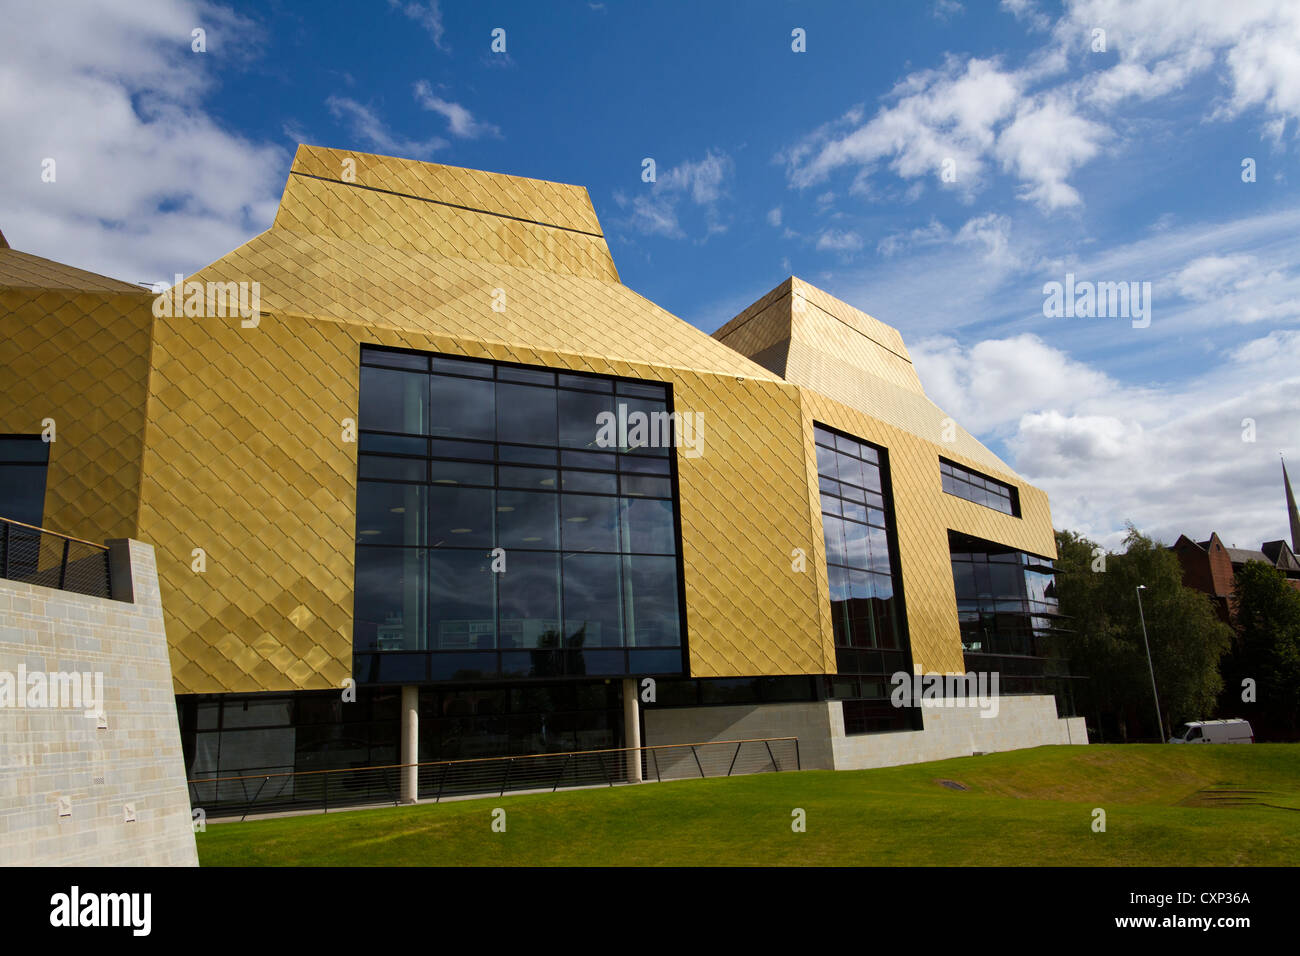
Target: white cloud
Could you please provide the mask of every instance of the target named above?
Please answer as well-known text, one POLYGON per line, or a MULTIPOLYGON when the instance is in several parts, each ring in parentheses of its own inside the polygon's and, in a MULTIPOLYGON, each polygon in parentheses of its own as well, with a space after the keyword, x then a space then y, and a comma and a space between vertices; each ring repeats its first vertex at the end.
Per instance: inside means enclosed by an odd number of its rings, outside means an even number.
POLYGON ((1261 261, 1255 254, 1236 253, 1224 255, 1212 254, 1195 258, 1161 283, 1192 304, 1185 317, 1188 324, 1207 324, 1211 321, 1246 324, 1263 321, 1293 321, 1300 317, 1300 271, 1288 274, 1296 269, 1293 255, 1281 257, 1270 256, 1268 262, 1261 261))
MULTIPOLYGON (((858 111, 822 128, 783 154, 792 186, 803 188, 824 181, 831 172, 848 165, 861 169, 853 189, 860 194, 869 192, 867 179, 881 161, 906 181, 932 176, 940 183, 946 166, 956 176, 952 184, 966 200, 983 185, 987 161, 994 158, 1004 170, 1015 174, 1023 184, 1022 195, 1049 210, 1080 204, 1080 197, 1066 180, 1075 169, 1095 156, 1108 135, 1108 128, 1079 114, 1070 96, 1060 93, 1027 94, 1027 76, 1002 69, 996 60, 949 58, 942 68, 909 74, 890 94, 891 102, 863 124, 858 111)), ((922 182, 913 183, 912 199, 922 182)))
POLYGON ((910 74, 889 94, 893 104, 882 108, 864 124, 861 110, 851 111, 835 123, 822 128, 784 154, 791 182, 798 189, 824 181, 832 171, 848 165, 869 167, 885 159, 896 174, 905 179, 939 175, 945 159, 955 161, 959 183, 973 184, 980 179, 984 157, 995 143, 995 125, 1011 115, 1020 93, 1016 78, 991 60, 949 58, 943 67, 910 74))
POLYGON ((620 191, 615 193, 615 202, 630 213, 623 225, 637 232, 669 238, 685 238, 687 234, 681 223, 680 208, 684 200, 701 209, 704 215, 706 236, 725 231, 727 227, 720 210, 720 204, 727 194, 727 182, 734 174, 734 163, 727 154, 710 150, 702 159, 684 162, 657 176, 657 181, 646 185, 645 190, 632 197, 620 191))
POLYGON ((1027 333, 1008 338, 982 341, 967 350, 950 337, 933 337, 921 340, 909 348, 914 363, 930 397, 970 431, 981 434, 1004 434, 1023 415, 1062 403, 1072 406, 1087 396, 1115 391, 1120 387, 1105 374, 1070 359, 1035 335, 1027 333))
POLYGON ((771 209, 767 214, 767 222, 774 227, 781 227, 783 215, 781 206, 778 206, 771 209))
POLYGON ((1127 521, 1171 544, 1181 532, 1200 540, 1216 529, 1226 540, 1248 548, 1287 533, 1277 460, 1278 451, 1300 454, 1300 330, 1275 331, 1227 352, 1207 371, 1174 384, 1127 387, 1032 335, 983 341, 966 348, 947 338, 926 339, 911 351, 929 395, 958 421, 980 434, 1002 437, 1014 468, 1050 495, 1055 527, 1079 530, 1108 546, 1118 546, 1127 521), (1253 420, 1256 442, 1243 441, 1244 420, 1253 420))
POLYGON ((1038 30, 1047 30, 1051 24, 1051 19, 1037 9, 1036 0, 1001 0, 1001 7, 1033 29, 1038 30))
POLYGON ((1253 256, 1239 254, 1224 256, 1211 255, 1195 259, 1177 273, 1174 279, 1178 292, 1186 298, 1203 301, 1227 291, 1252 269, 1256 261, 1253 256))
POLYGON ((1019 268, 1022 264, 1020 258, 1011 250, 1011 222, 1007 216, 990 213, 985 215, 968 220, 955 235, 954 240, 958 245, 971 245, 984 248, 983 260, 986 264, 1008 269, 1019 268))
POLYGON ((1010 219, 1004 215, 990 213, 967 220, 955 233, 933 218, 927 225, 887 236, 877 243, 877 252, 887 258, 894 256, 901 252, 938 247, 967 247, 982 251, 979 258, 981 268, 995 267, 1002 270, 1017 269, 1023 265, 1020 255, 1012 248, 1010 219))
POLYGON ((670 169, 666 175, 660 178, 657 184, 664 192, 678 192, 686 194, 698 205, 707 205, 717 202, 723 194, 725 181, 733 170, 733 163, 726 154, 709 151, 703 159, 696 161, 687 161, 670 169))
POLYGON ((449 52, 449 47, 444 43, 445 29, 438 0, 426 0, 426 2, 395 0, 389 0, 389 6, 397 10, 423 28, 430 36, 436 48, 444 52, 449 52))
POLYGON ((399 156, 416 158, 425 157, 439 149, 445 148, 448 144, 445 139, 435 137, 422 141, 411 140, 400 136, 391 130, 371 108, 347 97, 331 96, 326 101, 326 105, 335 118, 345 122, 353 134, 383 152, 399 156))
POLYGON ((1235 0, 1229 4, 1217 0, 1074 0, 1054 31, 1058 40, 1078 37, 1098 26, 1106 29, 1108 49, 1117 52, 1121 64, 1099 80, 1095 96, 1102 100, 1139 89, 1144 79, 1156 84, 1152 96, 1182 86, 1190 76, 1220 64, 1228 90, 1216 115, 1231 117, 1251 108, 1260 108, 1274 119, 1300 119, 1300 6, 1292 0, 1235 0))
POLYGON ((1109 69, 1097 72, 1085 79, 1083 86, 1085 101, 1108 110, 1129 98, 1145 100, 1161 97, 1180 88, 1196 73, 1212 65, 1213 57, 1210 52, 1201 48, 1191 48, 1149 68, 1141 63, 1133 61, 1124 61, 1109 69))
POLYGON ((843 253, 849 253, 861 250, 864 244, 860 235, 852 231, 841 231, 829 229, 822 232, 817 239, 816 248, 820 251, 831 251, 843 253))
POLYGON ((0 43, 0 162, 7 179, 0 201, 0 224, 13 247, 132 281, 169 281, 174 273, 195 271, 271 224, 290 157, 282 148, 241 137, 207 114, 203 103, 222 70, 235 69, 257 49, 261 37, 253 23, 221 7, 180 0, 141 0, 128 4, 81 2, 7 5, 0 43), (206 31, 207 53, 191 52, 191 31, 200 26, 206 31), (56 160, 56 182, 41 181, 41 162, 46 157, 56 160))
POLYGON ((1034 201, 1044 209, 1051 210, 1081 204, 1080 195, 1066 181, 1073 170, 1095 156, 1108 135, 1107 128, 1080 116, 1063 95, 1048 95, 1021 104, 1014 119, 999 135, 995 151, 1004 169, 1016 172, 1023 183, 1020 196, 1034 201))
POLYGON ((884 168, 908 183, 903 198, 918 199, 930 177, 968 202, 987 185, 990 160, 1020 181, 1019 195, 1049 212, 1080 206, 1084 200, 1069 178, 1116 138, 1110 126, 1133 101, 1152 101, 1183 89, 1195 77, 1218 68, 1224 93, 1205 119, 1230 119, 1253 109, 1261 112, 1261 134, 1280 142, 1288 123, 1300 122, 1300 4, 1292 0, 1242 0, 1225 5, 1221 0, 1071 0, 1056 24, 1030 0, 1003 0, 1002 7, 1033 30, 1051 29, 1051 35, 1013 68, 999 59, 959 59, 949 54, 942 66, 906 74, 869 119, 861 105, 779 152, 791 186, 799 190, 820 183, 845 166, 855 169, 851 192, 870 199, 882 198, 878 182, 884 168), (1108 56, 1117 55, 1119 62, 1098 70, 1089 61, 1092 30, 1106 29, 1108 56), (948 160, 956 170, 956 182, 939 178, 948 160))
POLYGON ((485 136, 500 137, 500 129, 491 123, 475 120, 469 109, 435 95, 428 81, 421 80, 415 84, 414 91, 417 102, 425 109, 442 115, 448 122, 451 134, 460 138, 475 139, 485 136))
POLYGON ((931 10, 931 16, 942 22, 946 22, 954 17, 964 13, 964 6, 956 0, 934 0, 931 10))

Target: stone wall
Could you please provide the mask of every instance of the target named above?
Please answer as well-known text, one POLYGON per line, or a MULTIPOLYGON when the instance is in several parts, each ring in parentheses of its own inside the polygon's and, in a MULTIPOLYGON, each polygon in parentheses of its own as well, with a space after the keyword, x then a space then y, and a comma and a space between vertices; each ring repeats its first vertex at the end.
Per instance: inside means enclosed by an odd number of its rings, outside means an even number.
POLYGON ((835 769, 863 769, 946 759, 981 753, 1023 749, 1047 745, 1084 744, 1088 742, 1084 718, 1058 718, 1054 698, 1050 696, 1009 696, 998 698, 999 709, 996 717, 983 717, 977 708, 925 707, 923 711, 924 730, 845 736, 842 703, 829 701, 835 769))
POLYGON ((644 709, 645 746, 702 742, 712 740, 733 740, 795 736, 799 738, 799 761, 801 769, 833 769, 830 716, 827 702, 801 702, 678 708, 648 708, 644 709))
POLYGON ((0 706, 0 865, 144 865, 198 865, 153 548, 138 541, 110 541, 114 595, 131 601, 100 599, 0 578, 0 681, 24 668, 28 675, 77 672, 103 675, 101 715, 73 708, 0 706))
POLYGON ((924 708, 924 730, 845 736, 842 705, 840 701, 677 708, 646 708, 644 715, 647 745, 770 737, 798 736, 801 769, 865 769, 1048 745, 1088 743, 1084 718, 1057 718, 1053 696, 1011 696, 998 698, 998 716, 983 718, 977 708, 924 708))

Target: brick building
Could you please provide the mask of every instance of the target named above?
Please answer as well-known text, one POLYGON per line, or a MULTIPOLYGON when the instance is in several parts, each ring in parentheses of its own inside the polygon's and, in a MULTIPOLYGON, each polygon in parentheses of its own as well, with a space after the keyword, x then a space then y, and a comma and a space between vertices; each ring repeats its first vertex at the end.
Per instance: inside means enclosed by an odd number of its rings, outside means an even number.
POLYGON ((1264 543, 1257 549, 1241 549, 1224 545, 1216 533, 1212 533, 1208 540, 1197 542, 1182 534, 1171 548, 1178 557, 1183 569, 1183 584, 1209 595, 1221 619, 1226 623, 1233 624, 1232 598, 1235 588, 1235 574, 1249 561, 1260 561, 1279 569, 1296 589, 1300 591, 1300 560, 1296 553, 1300 548, 1300 515, 1284 464, 1283 474, 1292 542, 1281 539, 1264 543))

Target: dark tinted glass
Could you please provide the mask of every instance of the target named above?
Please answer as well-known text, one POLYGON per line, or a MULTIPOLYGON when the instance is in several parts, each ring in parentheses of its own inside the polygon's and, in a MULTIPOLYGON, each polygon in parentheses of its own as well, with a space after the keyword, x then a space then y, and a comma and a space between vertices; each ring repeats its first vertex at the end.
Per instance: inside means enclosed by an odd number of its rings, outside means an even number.
POLYGON ((0 436, 0 516, 37 527, 42 525, 49 450, 49 445, 38 436, 0 436))
POLYGON ((567 551, 597 551, 618 552, 618 499, 611 497, 601 497, 566 494, 561 496, 562 546, 567 551))
POLYGON ((561 464, 566 467, 611 471, 615 469, 617 459, 615 455, 609 454, 582 452, 566 450, 561 452, 561 464))
POLYGON ((678 611, 677 573, 676 560, 670 557, 654 557, 631 555, 625 561, 625 593, 630 595, 627 630, 630 646, 674 646, 680 643, 680 627, 678 611))
POLYGON ((562 488, 566 491, 588 492, 602 494, 617 494, 618 488, 618 478, 612 473, 602 473, 583 471, 565 471, 562 476, 562 488))
POLYGON ((428 356, 424 355, 370 348, 363 348, 362 353, 363 364, 387 366, 392 368, 427 371, 429 364, 428 356))
POLYGON ((501 466, 498 470, 498 484, 502 487, 516 488, 534 490, 546 490, 553 491, 558 489, 558 473, 555 469, 506 466, 501 466))
POLYGON ((496 386, 497 416, 497 436, 499 441, 526 443, 553 446, 557 444, 557 412, 556 391, 550 388, 498 382, 496 386))
POLYGON ((364 481, 359 483, 357 494, 357 539, 359 544, 422 546, 426 544, 426 498, 427 486, 415 484, 398 484, 364 481))
POLYGON ((489 379, 493 377, 493 365, 489 363, 469 360, 453 359, 435 356, 432 359, 432 368, 435 373, 444 373, 470 376, 489 379))
POLYGON ((489 557, 486 553, 472 550, 446 549, 425 552, 429 567, 428 580, 430 649, 489 649, 495 646, 495 575, 491 570, 489 557))
POLYGON ((565 554, 563 558, 564 578, 564 630, 566 646, 591 648, 602 647, 620 647, 623 643, 623 619, 621 577, 622 560, 619 555, 565 554))
POLYGON ((356 551, 354 639, 358 650, 414 650, 423 648, 426 625, 425 551, 417 549, 369 547, 361 546, 356 551))
POLYGON ((428 544, 432 547, 473 547, 490 549, 493 545, 494 490, 486 488, 473 488, 450 485, 433 485, 428 490, 428 544))
POLYGON ((614 413, 613 396, 583 392, 561 391, 557 393, 560 424, 559 443, 565 447, 588 450, 604 447, 598 442, 602 425, 608 422, 614 413))
MULTIPOLYGON (((620 387, 614 379, 456 359, 394 353, 371 361, 369 348, 363 361, 357 522, 356 672, 362 681, 492 679, 507 675, 536 678, 628 674, 627 646, 677 648, 681 645, 671 424, 667 387, 646 382, 620 387), (620 438, 641 448, 639 455, 618 455, 620 438)), ((653 673, 681 672, 680 651, 647 652, 636 659, 653 673)), ((534 727, 548 747, 565 735, 576 742, 578 728, 534 727)))
POLYGON ((550 552, 540 553, 518 552, 507 556, 506 571, 498 575, 500 624, 503 648, 559 647, 560 595, 559 555, 550 552))
POLYGON ((359 477, 363 479, 374 479, 399 481, 422 482, 427 481, 428 471, 427 461, 423 459, 385 457, 363 454, 359 458, 359 477))
POLYGON ((438 437, 492 440, 495 436, 495 409, 496 393, 490 381, 435 375, 430 377, 431 411, 431 434, 438 437))
POLYGON ((421 373, 383 368, 362 367, 360 377, 359 428, 412 434, 427 434, 429 419, 429 376, 421 373))
POLYGON ((675 552, 674 510, 671 501, 650 499, 623 499, 621 503, 622 549, 628 552, 650 554, 671 554, 675 552))
POLYGON ((558 517, 558 496, 553 494, 502 489, 497 492, 497 545, 507 549, 554 550, 559 548, 558 517))
POLYGON ((1015 517, 1019 517, 1018 492, 1012 486, 940 458, 941 484, 945 492, 1015 517))
POLYGON ((428 441, 424 438, 370 433, 362 432, 359 441, 359 451, 363 453, 375 453, 389 455, 416 456, 424 457, 428 452, 428 441))
POLYGON ((883 492, 881 452, 861 441, 815 426, 833 636, 837 647, 855 649, 843 652, 839 665, 841 675, 833 684, 831 695, 875 697, 884 685, 882 668, 896 666, 883 660, 881 650, 896 651, 904 644, 893 580, 889 532, 883 492))

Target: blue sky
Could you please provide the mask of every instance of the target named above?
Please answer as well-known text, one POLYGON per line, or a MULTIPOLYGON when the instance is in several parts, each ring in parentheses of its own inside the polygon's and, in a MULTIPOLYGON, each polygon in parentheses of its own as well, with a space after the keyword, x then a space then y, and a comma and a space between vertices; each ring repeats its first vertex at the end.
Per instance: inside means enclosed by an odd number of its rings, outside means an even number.
POLYGON ((0 227, 15 247, 137 282, 193 271, 269 226, 297 141, 390 154, 586 185, 626 284, 708 332, 793 273, 901 329, 930 396, 1051 496, 1055 521, 1115 545, 1127 520, 1170 541, 1181 531, 1247 547, 1286 534, 1278 452, 1300 463, 1300 6, 1288 0, 1118 0, 882 3, 479 3, 420 0, 257 4, 151 0, 122 5, 4 1, 9 29, 0 40, 0 165, 10 186, 0 198, 0 227), (1151 325, 1137 329, 1125 318, 1046 318, 1043 287, 1069 272, 1084 281, 1152 283, 1151 325), (41 182, 40 163, 57 159, 57 183, 41 182), (489 50, 494 28, 505 30, 506 54, 489 50), (206 30, 207 52, 191 51, 193 28, 206 30), (644 158, 656 160, 656 183, 641 181, 644 158), (806 31, 806 52, 791 50, 793 29, 806 31), (1242 182, 1244 159, 1254 160, 1255 181, 1242 182))

